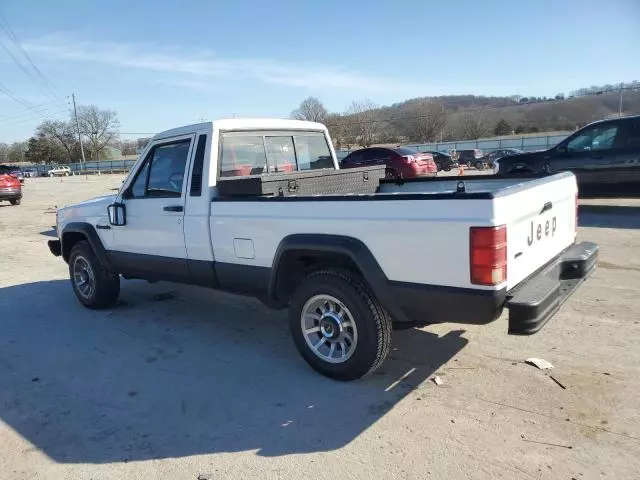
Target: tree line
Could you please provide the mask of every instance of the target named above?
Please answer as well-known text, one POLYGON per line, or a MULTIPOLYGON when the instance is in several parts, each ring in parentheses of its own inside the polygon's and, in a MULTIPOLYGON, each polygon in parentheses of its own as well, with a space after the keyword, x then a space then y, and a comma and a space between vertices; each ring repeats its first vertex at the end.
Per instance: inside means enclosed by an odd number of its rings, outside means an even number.
POLYGON ((540 132, 572 131, 593 121, 618 115, 621 106, 623 115, 640 114, 640 83, 632 82, 614 87, 609 85, 577 90, 566 97, 560 93, 553 97, 529 97, 517 95, 506 97, 489 97, 469 95, 415 98, 389 106, 380 106, 371 100, 353 101, 342 114, 329 112, 317 97, 307 97, 291 114, 292 118, 320 122, 326 125, 337 148, 389 143, 427 143, 477 139, 487 137, 540 132), (622 105, 619 99, 622 92, 622 105))
POLYGON ((139 149, 146 145, 149 139, 125 140, 119 140, 119 122, 115 111, 101 109, 94 105, 80 105, 77 109, 77 124, 73 113, 67 121, 57 120, 46 120, 36 127, 34 134, 27 141, 10 144, 0 143, 0 163, 17 163, 21 162, 65 164, 82 161, 82 153, 78 133, 82 139, 85 160, 103 160, 109 157, 108 147, 116 147, 125 155, 133 155, 139 149))

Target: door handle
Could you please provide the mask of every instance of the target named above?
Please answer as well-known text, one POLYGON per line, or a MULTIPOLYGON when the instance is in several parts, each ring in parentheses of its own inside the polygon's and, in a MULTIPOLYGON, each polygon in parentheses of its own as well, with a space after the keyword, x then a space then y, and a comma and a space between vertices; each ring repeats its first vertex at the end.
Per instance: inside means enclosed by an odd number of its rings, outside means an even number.
POLYGON ((163 211, 172 212, 182 212, 183 210, 183 206, 179 205, 173 205, 171 206, 167 206, 163 207, 163 211))

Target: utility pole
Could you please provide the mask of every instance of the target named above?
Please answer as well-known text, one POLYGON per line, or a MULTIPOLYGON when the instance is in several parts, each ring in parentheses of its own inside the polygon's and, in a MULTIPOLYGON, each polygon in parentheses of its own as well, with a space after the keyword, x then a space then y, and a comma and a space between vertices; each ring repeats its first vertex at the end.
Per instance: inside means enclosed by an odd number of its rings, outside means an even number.
POLYGON ((623 87, 621 84, 620 88, 619 107, 619 117, 622 117, 623 98, 623 87))
POLYGON ((440 131, 440 143, 444 142, 443 141, 443 134, 445 118, 445 106, 443 102, 441 104, 442 116, 442 120, 441 118, 442 125, 440 131))
POLYGON ((82 158, 83 165, 86 169, 86 162, 83 145, 79 127, 75 98, 75 94, 73 92, 72 94, 72 98, 74 110, 74 114, 80 146, 82 158))

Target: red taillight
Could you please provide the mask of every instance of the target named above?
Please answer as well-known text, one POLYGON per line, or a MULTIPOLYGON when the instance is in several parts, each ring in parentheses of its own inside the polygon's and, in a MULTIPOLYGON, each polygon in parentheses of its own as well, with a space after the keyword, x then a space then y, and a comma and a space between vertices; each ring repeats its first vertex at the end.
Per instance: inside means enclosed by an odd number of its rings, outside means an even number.
POLYGON ((507 275, 507 230, 505 225, 495 227, 470 227, 470 278, 472 284, 483 285, 497 285, 506 281, 507 275))
POLYGON ((407 156, 402 156, 403 161, 407 164, 411 164, 412 163, 415 161, 414 157, 411 155, 405 155, 407 156))

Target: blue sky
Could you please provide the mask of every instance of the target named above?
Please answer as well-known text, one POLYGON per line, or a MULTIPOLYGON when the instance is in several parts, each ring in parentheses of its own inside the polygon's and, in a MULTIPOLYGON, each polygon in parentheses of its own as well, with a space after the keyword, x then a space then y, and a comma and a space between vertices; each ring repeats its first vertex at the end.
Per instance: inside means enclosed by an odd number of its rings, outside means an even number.
MULTIPOLYGON (((62 97, 75 92, 78 102, 117 111, 123 133, 156 132, 178 125, 233 116, 286 116, 308 95, 318 96, 330 111, 343 112, 352 100, 368 98, 381 105, 399 102, 411 97, 447 94, 522 95, 549 96, 586 86, 640 79, 640 1, 542 0, 532 2, 457 0, 333 1, 189 1, 114 0, 99 2, 80 0, 1 0, 0 11, 32 60, 62 97)), ((37 108, 39 115, 0 92, 0 141, 25 140, 44 116, 67 119, 69 107, 20 70, 5 49, 11 52, 28 69, 32 68, 4 31, 0 30, 0 86, 37 108)))

